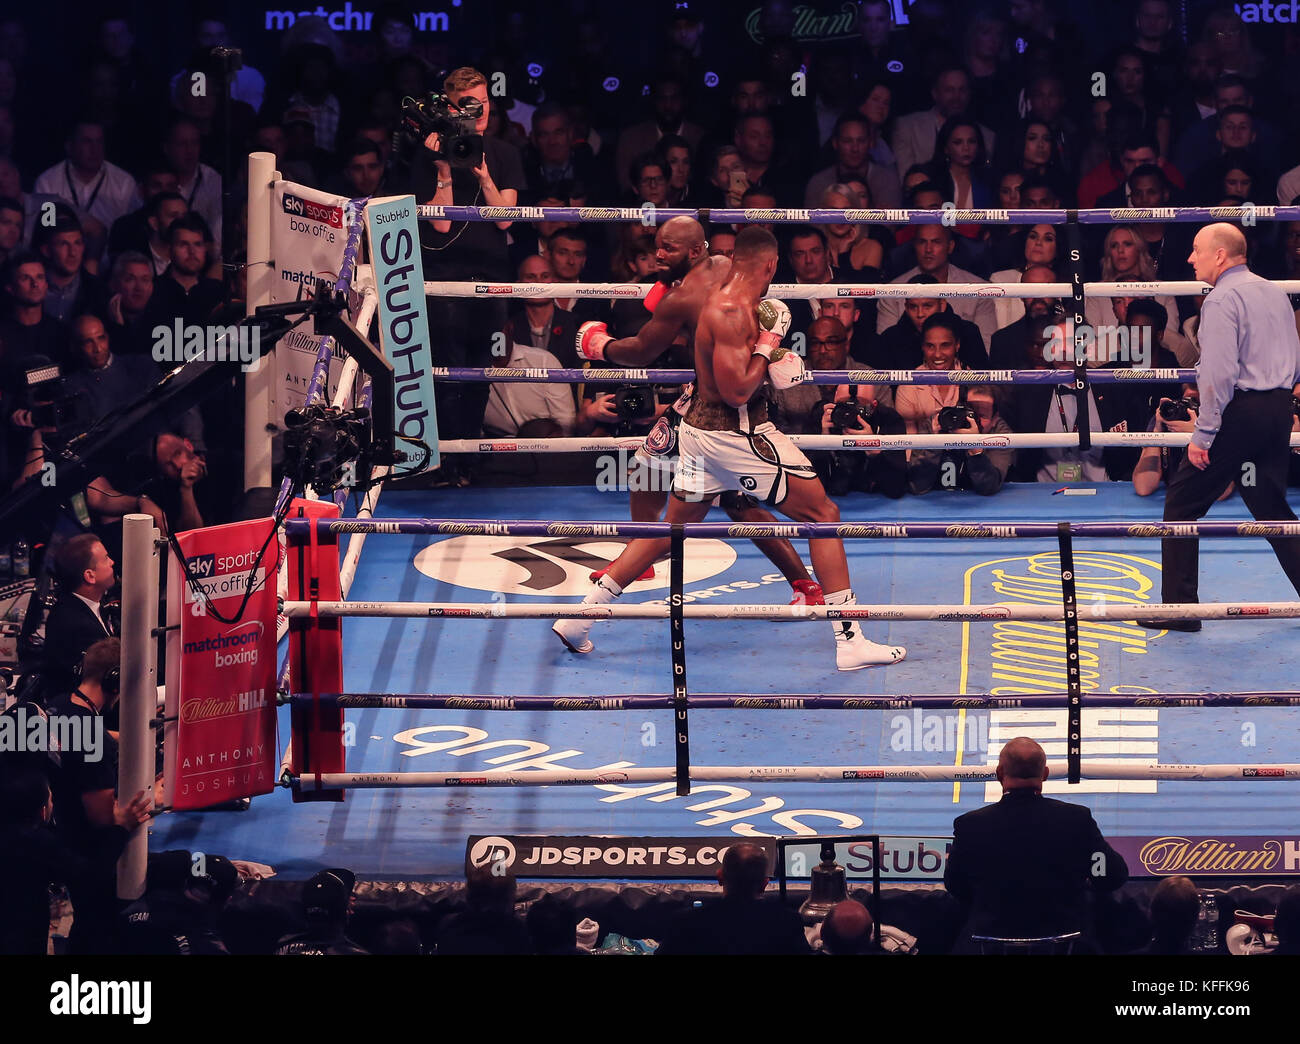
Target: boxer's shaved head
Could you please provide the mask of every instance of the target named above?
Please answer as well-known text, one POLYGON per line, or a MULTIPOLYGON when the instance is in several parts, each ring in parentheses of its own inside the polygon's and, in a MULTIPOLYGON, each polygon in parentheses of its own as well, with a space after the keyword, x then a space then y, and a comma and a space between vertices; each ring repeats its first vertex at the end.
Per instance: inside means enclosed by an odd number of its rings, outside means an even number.
POLYGON ((1041 786, 1049 774, 1045 751, 1036 741, 1026 737, 1017 737, 1008 742, 1001 751, 996 772, 997 778, 1005 790, 1016 789, 1029 789, 1041 791, 1041 786))
POLYGON ((769 255, 775 256, 778 252, 778 244, 774 235, 765 229, 755 225, 750 225, 742 228, 736 236, 734 261, 754 264, 769 255))
POLYGON ((687 249, 693 251, 697 248, 703 249, 706 244, 704 230, 702 226, 697 220, 687 216, 678 216, 668 220, 660 229, 660 235, 664 237, 670 237, 687 249))

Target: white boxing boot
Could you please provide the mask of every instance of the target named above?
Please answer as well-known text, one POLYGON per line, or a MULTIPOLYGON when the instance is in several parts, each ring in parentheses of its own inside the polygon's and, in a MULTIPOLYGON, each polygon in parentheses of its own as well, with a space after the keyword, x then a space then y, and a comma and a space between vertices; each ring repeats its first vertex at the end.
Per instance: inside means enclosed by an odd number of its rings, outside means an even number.
MULTIPOLYGON (((594 644, 588 637, 594 621, 588 618, 564 618, 554 622, 552 629, 570 651, 580 654, 589 654, 594 648, 594 644)), ((607 604, 623 593, 621 587, 606 574, 602 574, 593 586, 592 590, 584 598, 581 605, 607 604)))
MULTIPOLYGON (((869 666, 890 665, 902 661, 907 654, 904 647, 880 645, 865 638, 856 620, 832 620, 835 634, 837 668, 842 671, 858 670, 869 666)), ((826 606, 856 606, 856 599, 851 590, 845 590, 824 595, 826 606)))

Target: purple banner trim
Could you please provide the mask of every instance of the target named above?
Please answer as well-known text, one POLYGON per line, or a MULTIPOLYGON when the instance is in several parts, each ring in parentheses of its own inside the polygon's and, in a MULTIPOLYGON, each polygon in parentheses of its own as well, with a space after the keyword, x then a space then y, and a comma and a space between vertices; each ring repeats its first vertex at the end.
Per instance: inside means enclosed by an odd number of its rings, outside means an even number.
MULTIPOLYGON (((963 385, 1070 385, 1075 381, 1074 370, 1026 370, 880 371, 860 369, 809 371, 809 383, 818 385, 868 384, 963 385)), ((568 368, 534 369, 515 369, 504 367, 434 367, 432 373, 439 380, 457 382, 490 381, 504 383, 614 384, 645 383, 681 384, 695 380, 695 371, 688 369, 610 369, 588 370, 568 368)), ((1088 383, 1093 384, 1131 384, 1153 382, 1195 382, 1195 369, 1118 370, 1099 368, 1088 372, 1088 383)))
MULTIPOLYGON (((663 522, 609 522, 447 519, 405 519, 288 520, 284 527, 290 544, 307 540, 310 525, 317 525, 321 535, 357 532, 399 534, 514 536, 565 536, 574 538, 637 537, 668 538, 672 526, 663 522)), ((961 523, 873 523, 869 522, 756 524, 703 522, 684 525, 688 537, 721 539, 788 538, 894 539, 907 538, 969 539, 1056 539, 1060 532, 1055 522, 961 523)), ((1273 521, 1253 522, 1146 522, 1140 523, 1070 522, 1070 534, 1075 537, 1122 538, 1300 536, 1300 522, 1273 521)))
MULTIPOLYGON (((1057 708, 1067 706, 1069 696, 1065 692, 1008 697, 985 695, 931 694, 870 696, 805 694, 693 694, 687 702, 691 709, 819 710, 903 710, 916 708, 980 710, 1014 708, 1057 708)), ((673 696, 657 694, 626 694, 600 697, 567 695, 464 695, 377 693, 322 694, 320 698, 345 709, 413 709, 499 711, 610 711, 672 708, 673 696)), ((1215 706, 1300 706, 1300 692, 1183 693, 1143 694, 1084 693, 1086 706, 1195 708, 1215 706)), ((312 701, 312 694, 294 693, 288 699, 295 701, 312 701)))

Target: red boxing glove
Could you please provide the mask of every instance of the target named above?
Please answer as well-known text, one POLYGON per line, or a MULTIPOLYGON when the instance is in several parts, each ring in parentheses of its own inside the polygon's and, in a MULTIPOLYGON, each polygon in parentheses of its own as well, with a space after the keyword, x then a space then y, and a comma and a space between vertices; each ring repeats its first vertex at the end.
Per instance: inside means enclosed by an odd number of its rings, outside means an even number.
POLYGON ((657 306, 669 289, 667 285, 661 282, 657 282, 650 289, 643 301, 646 310, 653 314, 657 306))
POLYGON ((602 361, 606 360, 605 347, 613 338, 607 331, 606 323, 598 321, 589 321, 582 324, 577 332, 576 345, 579 355, 583 358, 590 361, 602 361))

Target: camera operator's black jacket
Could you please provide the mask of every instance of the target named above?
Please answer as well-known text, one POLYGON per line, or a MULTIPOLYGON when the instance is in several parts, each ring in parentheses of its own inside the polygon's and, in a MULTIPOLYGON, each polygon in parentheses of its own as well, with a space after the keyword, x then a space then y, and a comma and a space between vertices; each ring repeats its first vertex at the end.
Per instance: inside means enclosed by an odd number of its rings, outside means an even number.
MULTIPOLYGON (((987 449, 982 453, 972 456, 968 451, 936 450, 913 450, 907 466, 907 482, 909 491, 914 495, 922 495, 940 485, 945 464, 950 461, 956 466, 956 489, 973 490, 982 495, 992 495, 1002 488, 1017 453, 1011 449, 987 449)), ((1012 429, 1000 416, 996 416, 987 434, 1010 434, 1012 429)))
MULTIPOLYGON (((886 451, 870 456, 860 450, 847 449, 842 451, 810 451, 807 455, 830 496, 841 496, 850 492, 878 493, 893 499, 902 498, 906 485, 906 453, 900 450, 886 451)), ((782 408, 782 396, 776 396, 775 423, 786 433, 822 434, 821 423, 822 408, 835 392, 832 386, 820 386, 821 398, 800 416, 796 413, 792 415, 782 408)), ((906 424, 895 409, 877 404, 869 422, 878 435, 906 435, 906 424)))

